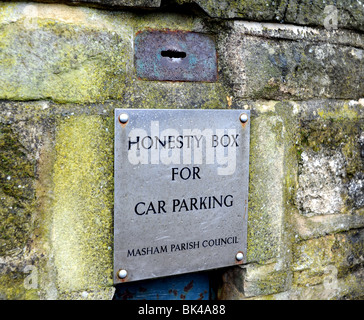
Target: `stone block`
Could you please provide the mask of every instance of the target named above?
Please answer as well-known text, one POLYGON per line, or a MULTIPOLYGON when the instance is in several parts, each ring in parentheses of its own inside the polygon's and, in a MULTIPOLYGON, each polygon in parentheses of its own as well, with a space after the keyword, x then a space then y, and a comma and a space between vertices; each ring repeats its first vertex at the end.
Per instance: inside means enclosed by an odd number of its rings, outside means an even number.
POLYGON ((112 105, 94 106, 90 115, 85 114, 84 105, 65 105, 61 106, 44 101, 38 102, 0 102, 0 161, 2 177, 0 185, 1 195, 4 201, 0 201, 1 225, 0 284, 0 298, 8 299, 110 299, 113 293, 112 280, 113 268, 112 264, 113 158, 113 147, 112 136, 113 128, 112 105), (9 210, 8 204, 14 208, 9 210))
POLYGON ((362 269, 356 270, 351 273, 341 278, 337 278, 337 271, 331 266, 325 270, 320 284, 314 285, 307 284, 306 286, 294 287, 291 290, 284 292, 263 297, 260 299, 290 300, 362 300, 363 298, 362 284, 364 280, 364 276, 362 269))
POLYGON ((281 242, 282 226, 282 220, 284 212, 283 201, 283 189, 282 182, 284 178, 284 170, 283 166, 285 157, 284 146, 276 137, 282 134, 284 129, 283 120, 278 116, 261 115, 260 117, 252 118, 251 129, 250 163, 249 201, 248 236, 248 261, 257 261, 268 260, 277 256, 281 242))
POLYGON ((334 17, 337 18, 337 28, 346 28, 351 29, 364 30, 364 8, 361 2, 350 0, 333 1, 321 0, 313 2, 313 3, 308 0, 301 1, 295 0, 289 0, 284 17, 285 21, 297 24, 310 25, 317 25, 329 27, 333 23, 329 21, 334 17), (332 8, 327 8, 328 6, 332 6, 332 8), (332 13, 334 9, 336 13, 332 13))
POLYGON ((292 131, 296 125, 297 117, 297 110, 294 104, 271 101, 265 103, 260 101, 249 106, 252 110, 250 151, 249 186, 248 241, 248 262, 260 262, 279 258, 284 259, 287 249, 285 245, 287 235, 284 224, 285 216, 290 209, 290 199, 294 192, 296 182, 295 173, 297 168, 292 131))
MULTIPOLYGON (((240 98, 249 99, 302 99, 325 98, 348 99, 358 99, 364 94, 361 83, 364 60, 363 49, 352 47, 343 47, 332 42, 327 35, 325 43, 310 42, 310 31, 303 28, 293 28, 287 27, 286 31, 293 40, 296 36, 291 35, 298 31, 306 35, 301 37, 300 41, 287 41, 284 37, 280 38, 279 33, 267 32, 271 35, 269 39, 257 36, 260 32, 256 30, 250 31, 256 27, 245 23, 235 22, 231 32, 226 34, 225 38, 221 39, 220 47, 223 65, 226 73, 225 77, 230 81, 235 95, 240 98)), ((261 27, 272 31, 276 29, 275 25, 266 24, 261 27)))
POLYGON ((328 275, 336 277, 334 279, 343 278, 350 274, 355 267, 361 265, 364 260, 363 252, 364 248, 363 243, 364 229, 360 229, 336 234, 300 242, 294 247, 294 258, 293 269, 294 273, 293 282, 295 286, 310 286, 324 283, 328 275))
POLYGON ((345 161, 344 156, 338 152, 328 155, 304 151, 301 155, 302 161, 302 172, 299 178, 299 182, 300 186, 298 194, 298 200, 303 214, 308 215, 316 215, 340 213, 344 210, 344 201, 341 196, 344 190, 344 184, 343 180, 345 161))
MULTIPOLYGON (((330 28, 347 28, 351 29, 364 30, 364 8, 361 2, 350 0, 332 1, 334 0, 321 0, 315 1, 303 0, 265 1, 261 0, 257 1, 252 0, 240 1, 195 0, 194 2, 198 4, 211 16, 217 18, 238 18, 247 20, 262 21, 274 21, 284 23, 291 23, 299 25, 305 25, 318 26, 330 28), (337 20, 332 27, 332 17, 337 20)), ((190 0, 180 1, 178 2, 192 2, 190 0)))
POLYGON ((274 264, 258 265, 251 264, 246 267, 246 271, 244 281, 244 293, 245 297, 263 296, 277 293, 286 291, 289 287, 290 279, 291 277, 288 270, 282 270, 278 263, 272 263, 274 264))
POLYGON ((310 239, 323 236, 329 234, 355 229, 364 228, 364 212, 358 212, 354 214, 335 214, 319 215, 308 217, 298 213, 295 214, 293 218, 293 228, 295 232, 295 239, 310 239))
POLYGON ((52 234, 52 245, 54 249, 54 262, 57 273, 57 285, 60 292, 89 290, 112 286, 113 261, 112 257, 113 239, 112 225, 113 217, 113 146, 112 137, 113 120, 107 121, 98 116, 74 116, 60 122, 57 129, 55 150, 56 154, 53 175, 54 192, 52 234))
POLYGON ((94 9, 75 7, 68 7, 63 5, 25 4, 15 4, 1 3, 0 8, 0 27, 2 31, 0 41, 0 71, 2 78, 0 85, 0 97, 4 99, 23 100, 50 99, 60 102, 104 101, 110 98, 121 98, 132 69, 132 62, 133 52, 131 39, 133 33, 128 14, 118 13, 114 14, 98 11, 94 9))
MULTIPOLYGON (((172 4, 178 9, 178 5, 195 3, 210 17, 224 19, 241 19, 253 21, 259 21, 295 24, 299 25, 318 26, 328 28, 340 28, 347 29, 364 30, 364 9, 362 3, 352 0, 343 0, 339 1, 329 0, 318 0, 314 2, 307 0, 286 0, 280 1, 268 0, 246 0, 242 1, 234 0, 176 0, 172 4)), ((157 8, 162 5, 161 0, 35 0, 35 2, 49 2, 73 4, 81 4, 91 6, 97 6, 109 8, 115 7, 157 8)))
POLYGON ((34 2, 58 3, 63 3, 79 5, 79 4, 92 6, 115 7, 129 7, 144 8, 148 8, 159 7, 161 4, 161 0, 36 0, 34 2))
POLYGON ((317 114, 314 119, 309 119, 305 115, 301 121, 300 137, 301 141, 299 149, 300 159, 299 184, 297 195, 298 206, 301 213, 307 216, 358 212, 364 205, 363 175, 364 169, 362 158, 362 151, 361 138, 363 130, 362 109, 358 103, 353 101, 350 106, 346 103, 341 103, 334 106, 327 106, 312 111, 311 115, 317 114))
POLYGON ((0 123, 0 197, 1 201, 0 214, 0 256, 5 255, 14 250, 21 250, 29 239, 32 228, 31 217, 33 216, 34 206, 33 206, 35 194, 34 187, 34 179, 35 173, 34 162, 30 161, 27 156, 27 152, 19 140, 19 137, 10 125, 0 123))

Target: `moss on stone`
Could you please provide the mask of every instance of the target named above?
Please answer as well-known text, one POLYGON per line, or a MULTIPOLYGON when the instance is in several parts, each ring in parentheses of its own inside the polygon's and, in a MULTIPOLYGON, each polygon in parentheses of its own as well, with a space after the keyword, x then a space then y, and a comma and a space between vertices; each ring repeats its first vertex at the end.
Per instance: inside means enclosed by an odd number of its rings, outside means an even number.
POLYGON ((287 272, 283 271, 279 271, 281 272, 276 272, 272 274, 269 274, 269 276, 265 276, 264 279, 257 280, 255 284, 256 288, 255 296, 263 295, 274 294, 285 291, 287 288, 287 283, 288 279, 287 272))
POLYGON ((124 106, 132 108, 182 108, 191 109, 195 108, 204 109, 214 108, 221 109, 229 107, 226 98, 229 94, 227 89, 219 83, 197 83, 161 81, 162 82, 148 81, 138 81, 126 94, 124 98, 124 106))
POLYGON ((288 103, 270 101, 266 106, 260 101, 254 109, 260 113, 252 117, 251 128, 250 164, 249 173, 250 177, 249 188, 249 212, 248 235, 248 261, 263 261, 277 257, 280 251, 284 255, 282 249, 286 242, 290 240, 290 233, 286 226, 291 221, 285 221, 292 209, 297 185, 297 164, 295 142, 295 130, 298 120, 293 111, 296 106, 288 103))
POLYGON ((5 255, 9 250, 23 248, 28 240, 31 230, 31 218, 33 208, 34 192, 33 186, 34 170, 34 166, 28 159, 23 146, 21 144, 16 134, 9 125, 0 125, 0 197, 1 201, 0 212, 0 255, 5 255))
POLYGON ((113 237, 112 226, 113 196, 113 123, 111 118, 104 119, 98 116, 75 116, 59 122, 56 140, 56 157, 53 180, 54 186, 53 227, 52 231, 54 252, 54 259, 58 277, 57 282, 61 292, 103 287, 111 285, 113 265, 112 258, 112 241, 113 237))
POLYGON ((268 264, 270 263, 264 265, 254 264, 247 265, 245 277, 244 293, 247 297, 273 294, 285 291, 288 286, 290 278, 287 270, 279 270, 276 263, 268 264))
POLYGON ((293 282, 294 286, 310 286, 322 283, 331 279, 336 281, 341 278, 345 278, 362 263, 363 259, 364 246, 363 237, 364 235, 363 230, 355 230, 346 232, 339 233, 305 241, 298 243, 294 248, 294 264, 293 262, 294 275, 293 282))
POLYGON ((2 75, 0 86, 0 98, 18 100, 51 99, 59 103, 76 102, 102 102, 112 99, 119 100, 130 107, 171 108, 223 108, 227 106, 228 89, 220 83, 182 83, 166 81, 159 82, 137 80, 133 64, 133 37, 136 32, 146 29, 163 29, 193 31, 204 29, 202 19, 191 16, 160 13, 140 14, 106 13, 100 10, 85 8, 70 8, 60 5, 33 5, 34 17, 25 15, 26 6, 18 4, 11 7, 15 10, 10 10, 8 5, 0 6, 6 14, 0 27, 2 31, 0 37, 0 68, 2 75), (13 20, 12 24, 7 24, 7 16, 13 20))
MULTIPOLYGON (((364 164, 362 160, 361 152, 360 136, 364 130, 364 126, 360 109, 357 105, 351 107, 346 103, 333 106, 326 106, 318 109, 316 117, 312 119, 302 120, 300 126, 300 133, 301 141, 298 156, 304 151, 309 152, 321 157, 333 157, 335 154, 340 156, 343 160, 344 168, 331 168, 337 172, 344 172, 340 177, 344 186, 356 184, 360 174, 364 173, 364 164)), ((360 197, 362 193, 348 191, 346 186, 345 192, 341 192, 341 196, 342 200, 345 205, 342 209, 343 213, 352 212, 355 203, 361 203, 360 197)), ((355 188, 359 190, 360 186, 355 188)))
POLYGON ((0 235, 0 257, 4 257, 5 264, 0 269, 0 299, 38 299, 37 290, 26 290, 24 283, 25 276, 21 271, 22 267, 20 262, 28 252, 30 244, 33 240, 35 225, 34 221, 35 201, 34 183, 35 173, 35 166, 28 158, 26 150, 19 140, 19 136, 10 125, 0 124, 0 235), (7 257, 11 257, 9 266, 6 261, 7 257))
POLYGON ((167 13, 154 12, 156 13, 142 14, 136 13, 132 22, 136 30, 139 31, 147 29, 153 29, 160 30, 167 29, 172 30, 193 31, 197 29, 201 28, 202 19, 198 18, 193 15, 179 14, 171 13, 165 14, 167 13))
POLYGON ((26 289, 24 285, 24 281, 27 275, 13 272, 14 273, 9 273, 4 275, 0 275, 0 300, 39 300, 38 289, 26 289))
POLYGON ((276 116, 263 115, 251 119, 251 136, 249 178, 249 208, 248 231, 248 261, 260 261, 269 259, 276 256, 279 250, 280 232, 281 234, 280 226, 282 215, 282 191, 281 184, 283 177, 283 148, 281 144, 276 141, 276 134, 273 129, 281 119, 276 116), (266 161, 270 162, 270 166, 266 166, 266 161))
POLYGON ((95 16, 94 20, 99 20, 106 15, 95 9, 70 8, 66 11, 62 5, 33 5, 34 16, 26 16, 24 12, 27 7, 18 3, 12 10, 7 10, 8 5, 2 5, 2 9, 7 15, 11 15, 13 11, 18 11, 11 24, 6 23, 6 17, 2 17, 5 22, 0 25, 1 30, 0 41, 0 60, 9 62, 0 64, 2 79, 0 83, 0 97, 4 99, 23 100, 29 100, 50 98, 58 102, 104 101, 111 98, 119 99, 123 96, 126 85, 130 80, 130 74, 132 70, 132 45, 130 41, 132 34, 132 26, 120 21, 122 19, 128 19, 127 15, 116 15, 113 22, 107 26, 103 23, 90 23, 91 16, 95 16), (59 15, 55 15, 49 8, 54 8, 59 15))
POLYGON ((321 119, 325 120, 329 120, 337 122, 345 121, 350 120, 356 120, 360 118, 360 113, 358 108, 353 107, 349 107, 348 101, 343 104, 335 107, 327 106, 323 108, 319 108, 317 112, 321 119))
POLYGON ((208 14, 214 17, 227 18, 243 18, 256 20, 260 21, 265 20, 272 20, 275 16, 276 12, 276 7, 274 3, 261 0, 254 1, 254 0, 225 1, 225 0, 220 1, 212 0, 195 0, 208 14))

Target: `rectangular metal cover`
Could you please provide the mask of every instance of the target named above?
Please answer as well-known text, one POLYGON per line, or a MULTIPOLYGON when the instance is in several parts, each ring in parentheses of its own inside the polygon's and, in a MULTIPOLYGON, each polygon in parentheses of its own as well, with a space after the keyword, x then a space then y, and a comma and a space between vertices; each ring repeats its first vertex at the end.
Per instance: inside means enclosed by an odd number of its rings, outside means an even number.
POLYGON ((148 30, 139 32, 136 36, 134 45, 136 73, 139 79, 147 80, 170 81, 198 81, 213 82, 217 80, 217 58, 215 44, 212 38, 205 34, 191 32, 164 30, 148 30))
POLYGON ((115 156, 114 251, 114 282, 118 283, 218 268, 246 262, 249 154, 250 112, 246 110, 150 110, 115 109, 115 156))

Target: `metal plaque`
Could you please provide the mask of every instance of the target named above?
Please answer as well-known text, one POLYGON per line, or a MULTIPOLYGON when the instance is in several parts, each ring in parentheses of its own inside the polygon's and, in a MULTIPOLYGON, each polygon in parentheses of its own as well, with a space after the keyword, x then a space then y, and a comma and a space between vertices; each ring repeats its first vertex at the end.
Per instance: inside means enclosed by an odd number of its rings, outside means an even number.
POLYGON ((163 30, 165 31, 150 30, 139 32, 135 38, 135 63, 137 75, 140 79, 149 80, 189 81, 201 81, 212 82, 217 80, 217 58, 215 44, 213 40, 210 36, 204 34, 191 32, 163 30))
POLYGON ((114 245, 114 282, 118 283, 218 268, 246 262, 249 154, 250 112, 246 110, 219 110, 115 109, 115 162, 114 245))

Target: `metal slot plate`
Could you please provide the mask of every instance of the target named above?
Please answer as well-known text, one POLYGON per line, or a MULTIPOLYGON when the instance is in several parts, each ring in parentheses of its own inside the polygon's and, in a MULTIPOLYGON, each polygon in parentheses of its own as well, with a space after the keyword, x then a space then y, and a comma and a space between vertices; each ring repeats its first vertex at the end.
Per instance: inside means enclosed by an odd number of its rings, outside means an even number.
POLYGON ((211 37, 205 34, 191 32, 175 31, 148 31, 139 32, 135 38, 135 65, 138 78, 143 80, 196 81, 213 82, 217 80, 217 60, 215 44, 211 37))
POLYGON ((211 269, 244 263, 246 258, 250 120, 249 110, 150 110, 115 109, 115 166, 114 170, 115 184, 114 219, 114 282, 118 283, 185 273, 211 269), (126 271, 123 277, 117 277, 120 270, 126 271), (241 116, 247 120, 242 123, 241 116))

